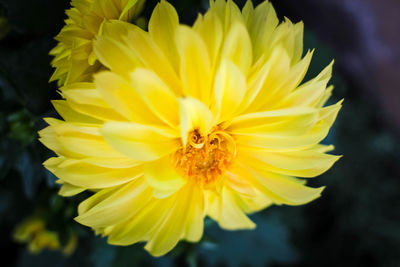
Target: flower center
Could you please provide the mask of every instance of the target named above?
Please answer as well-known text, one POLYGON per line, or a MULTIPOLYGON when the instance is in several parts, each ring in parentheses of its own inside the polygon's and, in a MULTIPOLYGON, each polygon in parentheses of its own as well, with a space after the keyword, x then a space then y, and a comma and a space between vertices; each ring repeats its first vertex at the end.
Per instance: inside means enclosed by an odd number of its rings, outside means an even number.
POLYGON ((228 169, 235 157, 236 149, 235 143, 232 136, 220 129, 216 128, 207 136, 201 136, 198 130, 193 130, 188 136, 188 141, 186 146, 176 151, 173 157, 173 163, 178 173, 184 177, 195 182, 204 188, 207 189, 215 188, 221 180, 222 175, 226 169, 228 169))

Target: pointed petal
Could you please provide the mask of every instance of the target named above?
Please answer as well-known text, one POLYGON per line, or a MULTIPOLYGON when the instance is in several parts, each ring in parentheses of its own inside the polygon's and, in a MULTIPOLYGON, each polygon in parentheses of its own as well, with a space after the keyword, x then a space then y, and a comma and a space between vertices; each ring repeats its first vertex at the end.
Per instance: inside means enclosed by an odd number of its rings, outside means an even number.
POLYGON ((194 184, 189 184, 180 191, 177 200, 165 222, 154 234, 149 240, 145 247, 153 256, 162 256, 173 248, 183 236, 188 236, 192 238, 199 239, 202 234, 202 221, 205 219, 202 211, 203 195, 198 191, 199 189, 194 184), (197 209, 198 216, 189 217, 188 213, 195 212, 194 209, 197 209), (195 226, 188 224, 195 223, 195 226))
POLYGON ((80 212, 78 217, 74 219, 82 224, 95 228, 108 226, 123 222, 129 219, 140 209, 140 205, 134 205, 140 203, 144 206, 151 198, 151 190, 144 180, 144 178, 139 178, 115 189, 112 189, 112 193, 104 199, 99 199, 96 195, 102 193, 97 193, 90 198, 84 201, 81 205, 85 205, 85 202, 93 202, 93 199, 96 199, 95 204, 90 205, 93 206, 84 212, 80 212))
POLYGON ((151 16, 148 27, 149 28, 149 32, 152 38, 157 44, 171 63, 176 70, 178 70, 179 62, 179 58, 176 46, 175 45, 175 31, 179 24, 179 20, 178 15, 174 7, 166 1, 162 0, 155 8, 151 16))
POLYGON ((245 26, 241 23, 236 23, 232 25, 226 37, 223 47, 222 52, 222 58, 226 58, 229 59, 236 64, 245 75, 246 75, 249 70, 252 63, 252 48, 250 38, 247 30, 245 26))
POLYGON ((70 184, 68 183, 63 183, 63 184, 60 189, 58 193, 60 195, 64 197, 68 197, 73 196, 82 192, 86 190, 85 188, 78 187, 70 184))
MULTIPOLYGON (((144 69, 136 69, 131 75, 132 84, 136 91, 137 91, 154 114, 155 114, 163 121, 169 125, 174 128, 178 126, 179 122, 179 105, 177 97, 174 94, 160 79, 156 74, 148 70, 144 69)), ((138 107, 136 107, 137 112, 138 107)))
POLYGON ((216 63, 218 59, 218 54, 219 54, 223 39, 223 31, 222 24, 218 16, 213 11, 209 11, 203 16, 199 16, 193 27, 200 35, 204 41, 207 47, 210 58, 211 65, 214 69, 216 63))
POLYGON ((254 229, 256 225, 248 218, 244 212, 237 203, 238 199, 234 192, 228 188, 224 187, 222 191, 220 196, 215 195, 215 193, 209 196, 208 202, 208 208, 207 212, 210 217, 217 221, 221 228, 229 230, 248 229, 254 229))
POLYGON ((305 204, 319 197, 324 188, 325 187, 315 188, 307 187, 297 180, 291 177, 272 173, 261 169, 251 165, 245 165, 249 162, 242 162, 238 168, 239 172, 250 182, 277 204, 300 205, 305 204))
POLYGON ((178 26, 176 33, 176 42, 180 58, 180 72, 183 85, 183 91, 185 96, 190 96, 198 99, 204 103, 209 105, 211 92, 211 64, 206 45, 198 33, 194 30, 186 26, 178 26))
POLYGON ((51 101, 58 114, 66 121, 73 122, 81 122, 99 124, 102 122, 99 120, 86 115, 78 112, 71 108, 68 104, 66 100, 54 100, 52 101, 51 101))
POLYGON ((122 184, 139 177, 143 174, 143 167, 140 165, 128 168, 121 168, 117 169, 100 167, 95 165, 90 164, 84 161, 70 159, 62 160, 59 162, 55 162, 53 157, 42 164, 60 179, 75 186, 85 188, 104 188, 122 184))

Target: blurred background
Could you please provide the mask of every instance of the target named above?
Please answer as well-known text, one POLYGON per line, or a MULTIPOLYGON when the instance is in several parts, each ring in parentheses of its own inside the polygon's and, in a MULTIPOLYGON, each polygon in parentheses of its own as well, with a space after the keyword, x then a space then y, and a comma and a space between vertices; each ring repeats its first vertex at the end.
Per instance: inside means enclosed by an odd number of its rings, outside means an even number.
MULTIPOLYGON (((314 186, 328 185, 322 197, 303 207, 272 207, 251 217, 257 224, 256 230, 230 232, 219 229, 215 223, 207 220, 204 238, 197 244, 181 242, 173 251, 161 258, 153 258, 142 248, 142 244, 125 247, 108 246, 105 239, 95 236, 91 230, 74 222, 76 207, 88 195, 82 194, 72 198, 62 198, 57 195, 58 187, 53 176, 40 164, 52 154, 37 141, 37 131, 45 127, 42 117, 55 115, 49 99, 58 99, 56 84, 48 82, 51 72, 49 50, 56 44, 53 38, 61 29, 65 20, 64 10, 69 7, 69 0, 0 0, 0 249, 2 266, 93 266, 97 267, 126 266, 271 266, 275 267, 304 266, 400 266, 400 15, 400 0, 272 0, 280 18, 287 17, 296 22, 303 20, 305 24, 305 48, 317 48, 306 80, 315 75, 334 58, 336 63, 331 84, 336 85, 332 102, 344 98, 344 105, 326 141, 336 145, 335 153, 345 156, 328 172, 309 183, 314 186), (26 244, 28 231, 38 231, 41 239, 35 244, 26 244), (40 251, 41 245, 50 248, 40 251)), ((198 12, 204 12, 208 6, 208 0, 171 0, 184 23, 192 24, 198 12)), ((140 22, 147 20, 157 1, 148 0, 140 22)), ((234 1, 242 6, 244 1, 234 1)))

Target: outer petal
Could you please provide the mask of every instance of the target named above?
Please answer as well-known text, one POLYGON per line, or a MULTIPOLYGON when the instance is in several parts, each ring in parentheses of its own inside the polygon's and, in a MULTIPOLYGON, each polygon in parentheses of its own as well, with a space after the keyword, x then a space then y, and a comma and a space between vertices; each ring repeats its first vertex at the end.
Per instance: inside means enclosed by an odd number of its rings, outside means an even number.
POLYGON ((204 203, 203 194, 199 188, 190 183, 188 183, 176 193, 169 197, 164 199, 154 199, 145 206, 137 204, 143 208, 134 214, 131 220, 125 223, 117 224, 110 232, 109 243, 119 245, 129 245, 141 241, 149 241, 145 247, 153 256, 160 256, 171 250, 177 243, 181 239, 196 241, 200 239, 203 231, 204 209, 204 203))
POLYGON ((63 181, 78 187, 94 189, 97 188, 103 188, 110 187, 126 183, 143 175, 143 167, 140 165, 128 168, 119 168, 117 169, 100 167, 95 165, 90 164, 84 161, 78 160, 54 158, 51 158, 42 164, 63 181))
POLYGON ((66 100, 55 100, 51 101, 58 114, 66 121, 73 122, 90 123, 99 124, 102 122, 101 121, 73 110, 68 104, 66 100))
POLYGON ((123 222, 130 219, 140 207, 137 203, 141 203, 141 205, 145 205, 151 198, 151 188, 148 187, 143 178, 139 178, 124 185, 119 187, 100 191, 80 204, 79 212, 79 216, 74 219, 82 224, 95 228, 108 226, 123 222), (95 205, 90 205, 90 203, 95 203, 95 205))
POLYGON ((256 225, 248 218, 238 203, 239 199, 235 192, 225 186, 222 190, 221 195, 219 196, 212 192, 209 192, 208 201, 208 208, 207 212, 210 217, 217 221, 222 228, 230 230, 247 229, 254 229, 256 225))
POLYGON ((190 240, 199 240, 202 234, 203 228, 204 213, 203 194, 197 186, 190 184, 187 185, 179 194, 177 201, 171 212, 167 218, 165 223, 159 228, 149 240, 145 247, 153 256, 160 256, 171 250, 181 238, 187 238, 190 240))
POLYGON ((96 157, 111 158, 120 158, 124 156, 111 147, 100 134, 100 127, 96 125, 90 124, 68 123, 50 118, 46 118, 45 121, 51 125, 39 132, 40 138, 39 140, 45 145, 57 153, 57 154, 72 158, 80 158, 96 157))
POLYGON ((183 89, 184 95, 196 98, 206 104, 209 104, 211 92, 211 64, 206 45, 198 33, 192 29, 186 26, 178 26, 176 34, 176 42, 180 58, 180 72, 183 85, 183 89))
POLYGON ((63 184, 60 189, 58 193, 58 194, 62 196, 67 197, 73 196, 82 192, 85 191, 85 188, 78 187, 67 183, 63 183, 63 184))
POLYGON ((333 123, 341 106, 341 102, 338 102, 337 104, 323 108, 319 112, 318 122, 313 127, 303 134, 296 136, 289 136, 269 135, 268 133, 254 134, 245 134, 236 135, 236 140, 239 145, 256 147, 278 151, 290 151, 302 149, 316 145, 325 138, 329 131, 329 130, 333 123))
POLYGON ((265 102, 267 100, 279 89, 284 82, 290 69, 290 59, 286 51, 280 46, 276 46, 269 56, 261 58, 252 68, 249 78, 249 89, 243 101, 243 111, 247 108, 247 112, 252 112, 259 111, 265 102))
POLYGON ((229 125, 229 129, 233 132, 237 130, 240 131, 243 129, 246 129, 256 127, 261 127, 261 126, 279 122, 289 119, 297 119, 300 117, 307 115, 313 115, 318 114, 318 109, 307 107, 295 107, 293 108, 282 109, 260 112, 248 113, 237 117, 232 120, 229 125))
POLYGON ((117 112, 105 101, 100 93, 96 89, 95 85, 91 83, 75 83, 62 88, 62 93, 66 99, 69 106, 78 112, 97 119, 102 121, 113 120, 118 120, 122 121, 127 120, 124 116, 117 112))
POLYGON ((171 153, 179 148, 179 140, 175 134, 168 129, 153 126, 143 125, 135 123, 109 122, 102 127, 102 133, 109 144, 122 153, 135 160, 142 161, 150 161, 155 160, 171 153))
POLYGON ((223 35, 223 31, 222 24, 218 16, 213 11, 209 11, 203 16, 199 15, 199 16, 195 23, 193 27, 199 33, 203 39, 207 47, 213 69, 215 68, 215 65, 218 60, 218 56, 224 36, 223 35))
MULTIPOLYGON (((103 36, 109 36, 111 39, 116 40, 129 50, 133 52, 133 56, 145 67, 150 69, 156 73, 174 92, 179 93, 182 91, 180 81, 176 71, 171 64, 171 63, 163 52, 153 39, 149 33, 132 24, 119 21, 113 21, 109 23, 106 23, 103 28, 103 36)), ((129 74, 132 69, 126 69, 124 74, 129 74)), ((140 68, 140 65, 135 66, 140 68)))
POLYGON ((177 127, 179 123, 179 106, 178 101, 176 97, 173 93, 160 79, 156 74, 152 72, 145 69, 136 69, 131 75, 132 83, 134 88, 141 96, 145 102, 149 107, 159 118, 172 127, 177 127))
POLYGON ((248 161, 237 164, 236 171, 239 173, 262 192, 268 196, 273 202, 277 204, 300 205, 305 204, 319 197, 324 188, 325 187, 315 188, 311 188, 303 185, 301 181, 288 176, 280 175, 263 170, 254 164, 250 165, 248 161))
POLYGON ((252 42, 253 48, 253 52, 255 61, 259 59, 265 52, 266 49, 271 42, 271 39, 274 31, 279 22, 279 20, 273 7, 271 3, 267 1, 265 1, 260 4, 254 9, 251 1, 247 1, 245 6, 243 9, 243 15, 246 21, 246 23, 252 42))
POLYGON ((257 164, 261 168, 268 171, 281 174, 302 177, 314 177, 321 174, 330 168, 341 156, 330 155, 318 150, 318 146, 306 150, 287 152, 273 152, 266 150, 257 149, 239 146, 239 153, 240 157, 239 161, 246 162, 250 161, 257 164))
POLYGON ((131 49, 119 40, 116 40, 107 36, 98 36, 94 44, 94 50, 98 58, 103 65, 107 67, 114 72, 121 75, 125 75, 137 67, 142 67, 143 65, 139 58, 135 54, 131 49))
POLYGON ((151 16, 149 23, 149 32, 151 36, 160 48, 176 70, 178 70, 179 62, 179 58, 177 50, 175 44, 175 31, 179 24, 179 20, 178 15, 174 7, 170 4, 164 0, 162 0, 155 8, 151 16))
POLYGON ((223 46, 222 53, 222 58, 228 58, 238 66, 245 75, 248 71, 252 63, 252 48, 250 38, 247 30, 245 26, 241 23, 236 23, 232 25, 232 26, 226 37, 225 42, 223 46))
POLYGON ((333 62, 325 68, 318 76, 310 81, 303 84, 290 94, 279 104, 279 108, 285 107, 296 106, 304 106, 306 105, 311 106, 315 106, 319 107, 318 105, 322 100, 326 92, 327 92, 326 87, 331 76, 332 70, 333 62))
POLYGON ((161 118, 153 112, 150 106, 144 101, 142 96, 135 89, 132 84, 112 72, 103 72, 95 75, 95 82, 99 91, 105 100, 116 110, 122 115, 128 119, 135 122, 145 124, 155 124, 162 125, 164 124, 161 118))

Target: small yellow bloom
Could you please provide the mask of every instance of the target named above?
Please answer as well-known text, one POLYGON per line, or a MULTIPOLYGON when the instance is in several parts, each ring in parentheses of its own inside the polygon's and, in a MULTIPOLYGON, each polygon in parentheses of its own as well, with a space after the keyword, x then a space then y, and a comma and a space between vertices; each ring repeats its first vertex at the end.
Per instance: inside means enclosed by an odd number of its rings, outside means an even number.
POLYGON ((47 118, 48 127, 40 131, 41 141, 58 155, 43 164, 58 177, 62 185, 60 195, 70 196, 85 190, 95 190, 96 194, 79 204, 77 221, 108 237, 109 244, 128 245, 142 241, 147 242, 145 248, 155 257, 169 252, 181 239, 196 242, 202 237, 204 216, 209 216, 225 229, 252 229, 256 225, 245 215, 264 209, 272 204, 302 205, 319 197, 323 189, 307 187, 303 178, 314 177, 328 170, 339 157, 327 154, 334 147, 319 144, 327 135, 341 106, 341 102, 324 107, 333 87, 327 87, 332 71, 332 64, 325 68, 316 78, 302 82, 313 54, 309 50, 303 58, 303 23, 292 24, 288 19, 280 24, 271 3, 264 2, 254 8, 250 0, 241 11, 232 1, 217 0, 211 1, 209 11, 197 19, 193 27, 180 25, 176 11, 168 2, 160 1, 150 19, 148 32, 128 23, 117 21, 103 24, 103 34, 94 41, 94 51, 97 58, 108 70, 96 74, 93 83, 74 83, 62 88, 64 100, 53 101, 55 107, 64 120, 47 118))
POLYGON ((55 232, 46 230, 44 221, 38 217, 30 217, 19 224, 16 228, 13 234, 13 237, 16 242, 23 243, 28 243, 28 248, 30 252, 35 254, 39 253, 44 249, 55 250, 59 250, 68 255, 72 254, 76 247, 77 243, 77 237, 73 234, 65 247, 62 247, 60 244, 58 234, 55 232))
POLYGON ((130 21, 134 16, 140 12, 144 4, 144 0, 71 0, 72 8, 66 11, 68 17, 65 21, 66 24, 61 31, 55 38, 58 42, 57 46, 50 51, 50 55, 54 56, 52 66, 56 69, 49 81, 58 81, 59 86, 74 82, 87 81, 91 81, 92 74, 101 68, 101 64, 96 61, 96 57, 93 51, 93 40, 95 36, 101 33, 101 24, 105 21, 114 19, 124 21, 130 21))

